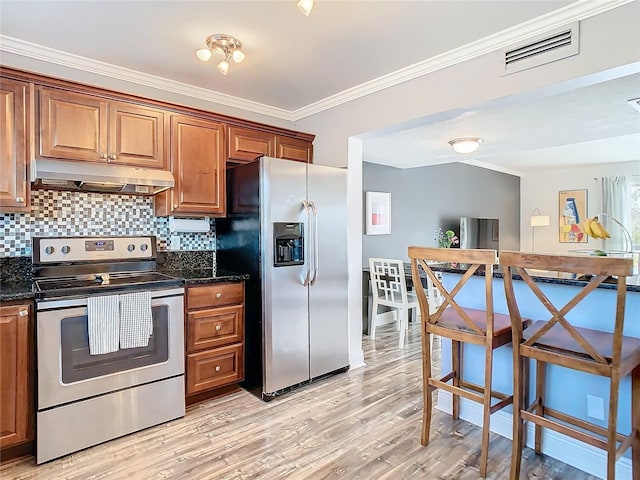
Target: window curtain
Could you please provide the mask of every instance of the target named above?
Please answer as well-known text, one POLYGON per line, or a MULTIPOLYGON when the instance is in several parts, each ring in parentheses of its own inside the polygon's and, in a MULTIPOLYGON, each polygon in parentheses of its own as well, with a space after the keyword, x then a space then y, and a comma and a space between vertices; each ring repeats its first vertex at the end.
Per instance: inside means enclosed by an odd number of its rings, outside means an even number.
POLYGON ((629 231, 631 231, 631 177, 627 176, 602 177, 602 211, 609 216, 601 220, 611 234, 611 238, 604 241, 604 248, 607 250, 617 250, 622 251, 632 249, 628 239, 622 229, 611 217, 620 222, 629 231))

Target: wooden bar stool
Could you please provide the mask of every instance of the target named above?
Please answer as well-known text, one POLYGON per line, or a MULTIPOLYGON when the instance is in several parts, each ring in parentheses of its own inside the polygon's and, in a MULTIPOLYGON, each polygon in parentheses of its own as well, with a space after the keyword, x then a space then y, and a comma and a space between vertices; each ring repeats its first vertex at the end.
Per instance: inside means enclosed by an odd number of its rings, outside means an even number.
MULTIPOLYGON (((514 366, 514 422, 511 471, 510 479, 519 479, 526 421, 535 423, 535 452, 541 453, 542 428, 548 428, 607 451, 607 479, 614 480, 616 460, 632 446, 633 480, 640 480, 640 338, 623 337, 626 295, 626 277, 632 273, 632 262, 631 258, 591 257, 564 255, 542 255, 517 252, 500 252, 500 263, 505 269, 505 292, 512 322, 514 366), (610 392, 608 424, 606 428, 557 410, 547 404, 546 364, 550 364, 610 378, 610 392), (602 318, 603 329, 609 327, 612 333, 572 325, 571 320, 576 323, 574 317, 567 317, 570 311, 592 293, 608 276, 617 276, 617 297, 610 316, 602 318), (526 269, 531 269, 592 275, 569 302, 562 306, 554 304, 532 279, 526 269), (528 288, 549 312, 547 320, 536 320, 524 332, 520 327, 521 317, 512 281, 513 275, 519 275, 528 288), (632 377, 631 396, 631 433, 625 436, 617 432, 618 402, 620 379, 628 374, 632 377), (527 406, 527 393, 529 381, 529 358, 536 361, 536 390, 531 404, 527 406)), ((640 321, 636 314, 633 320, 640 321)))
POLYGON ((486 477, 490 426, 490 415, 512 403, 514 396, 492 391, 493 350, 511 342, 511 323, 508 315, 494 314, 492 286, 494 265, 497 261, 496 250, 483 250, 409 247, 408 251, 411 262, 413 285, 420 285, 420 276, 427 276, 442 295, 443 301, 434 312, 430 300, 422 288, 416 289, 421 312, 423 383, 423 423, 421 443, 428 446, 433 403, 431 394, 436 388, 450 392, 453 396, 453 419, 459 418, 460 396, 479 403, 483 406, 482 442, 479 469, 481 477, 486 477), (463 379, 462 360, 463 343, 477 344, 485 347, 484 385, 477 385, 463 379), (479 268, 485 269, 485 310, 480 310, 460 307, 455 298, 465 284, 479 268), (431 370, 431 335, 438 335, 452 340, 452 371, 439 378, 433 378, 431 370), (429 264, 430 261, 442 263, 457 263, 466 271, 453 289, 447 290, 429 264), (499 399, 492 406, 492 398, 499 399))

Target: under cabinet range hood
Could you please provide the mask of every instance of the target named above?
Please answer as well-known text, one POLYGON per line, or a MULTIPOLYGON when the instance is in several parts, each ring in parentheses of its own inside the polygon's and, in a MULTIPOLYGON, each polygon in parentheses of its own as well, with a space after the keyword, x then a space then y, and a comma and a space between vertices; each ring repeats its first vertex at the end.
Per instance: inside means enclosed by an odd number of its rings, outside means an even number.
POLYGON ((174 177, 169 171, 106 163, 76 162, 54 159, 39 158, 32 161, 31 168, 31 180, 36 187, 65 190, 146 195, 154 195, 174 186, 174 177))
POLYGON ((151 168, 135 167, 110 163, 73 162, 48 158, 39 158, 31 161, 31 180, 36 187, 47 188, 59 190, 72 190, 88 192, 119 193, 142 195, 154 195, 174 186, 175 183, 171 172, 151 168))

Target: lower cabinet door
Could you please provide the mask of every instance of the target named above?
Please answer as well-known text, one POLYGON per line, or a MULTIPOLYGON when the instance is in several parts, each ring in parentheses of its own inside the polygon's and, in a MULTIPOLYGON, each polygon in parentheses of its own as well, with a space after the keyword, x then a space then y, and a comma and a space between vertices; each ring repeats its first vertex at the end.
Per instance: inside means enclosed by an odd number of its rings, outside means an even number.
POLYGON ((29 314, 29 306, 25 305, 0 307, 0 411, 0 448, 8 447, 29 440, 28 417, 28 410, 30 403, 28 399, 28 364, 29 338, 28 334, 29 314))
POLYGON ((187 355, 187 394, 191 394, 234 383, 243 380, 244 374, 243 363, 243 344, 235 344, 228 346, 214 349, 197 353, 187 355))

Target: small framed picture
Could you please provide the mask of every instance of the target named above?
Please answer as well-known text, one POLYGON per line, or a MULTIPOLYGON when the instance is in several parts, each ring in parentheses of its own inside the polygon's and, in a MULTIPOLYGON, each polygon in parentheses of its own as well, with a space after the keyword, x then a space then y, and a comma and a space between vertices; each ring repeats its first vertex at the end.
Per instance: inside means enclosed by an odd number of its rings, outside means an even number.
POLYGON ((559 192, 559 241, 562 243, 586 243, 588 240, 587 236, 582 230, 580 224, 587 218, 587 189, 569 190, 559 192))
POLYGON ((391 233, 391 194, 383 192, 366 192, 365 197, 366 207, 365 222, 366 220, 365 231, 365 235, 378 235, 391 233))

